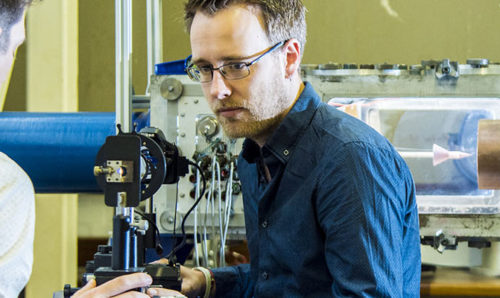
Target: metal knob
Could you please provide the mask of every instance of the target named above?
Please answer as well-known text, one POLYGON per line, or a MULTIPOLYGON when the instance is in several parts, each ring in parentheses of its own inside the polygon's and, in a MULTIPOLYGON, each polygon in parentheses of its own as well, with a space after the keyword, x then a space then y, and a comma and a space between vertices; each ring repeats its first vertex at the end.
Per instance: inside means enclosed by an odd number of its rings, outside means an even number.
POLYGON ((489 61, 488 59, 480 58, 469 58, 471 59, 467 59, 466 63, 470 65, 471 65, 472 68, 484 68, 488 67, 489 63, 489 61))
POLYGON ((94 176, 97 176, 110 174, 114 171, 112 167, 94 166, 94 176))
POLYGON ((349 63, 345 63, 347 64, 343 64, 343 69, 357 69, 359 68, 357 64, 349 63))
POLYGON ((337 70, 343 68, 337 63, 330 63, 326 64, 322 64, 318 65, 318 69, 323 70, 337 70))

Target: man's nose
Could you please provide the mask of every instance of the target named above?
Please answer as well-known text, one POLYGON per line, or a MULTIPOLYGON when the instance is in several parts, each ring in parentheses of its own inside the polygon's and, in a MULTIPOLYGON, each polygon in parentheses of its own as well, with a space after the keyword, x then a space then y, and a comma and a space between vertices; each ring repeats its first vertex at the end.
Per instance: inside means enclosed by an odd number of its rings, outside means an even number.
POLYGON ((218 70, 214 70, 216 71, 213 71, 213 78, 211 82, 210 91, 212 97, 219 100, 223 100, 231 95, 231 90, 226 82, 225 78, 222 75, 218 70))

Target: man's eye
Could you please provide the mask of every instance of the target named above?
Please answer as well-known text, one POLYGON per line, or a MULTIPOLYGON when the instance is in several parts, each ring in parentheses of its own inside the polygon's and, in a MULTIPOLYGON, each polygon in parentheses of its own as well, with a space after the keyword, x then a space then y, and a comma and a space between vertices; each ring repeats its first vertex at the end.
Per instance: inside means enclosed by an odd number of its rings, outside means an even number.
POLYGON ((245 69, 246 65, 245 63, 234 63, 226 65, 226 68, 230 71, 239 71, 245 69))
POLYGON ((203 73, 208 73, 212 71, 212 67, 209 65, 200 65, 202 66, 197 66, 198 70, 203 73))

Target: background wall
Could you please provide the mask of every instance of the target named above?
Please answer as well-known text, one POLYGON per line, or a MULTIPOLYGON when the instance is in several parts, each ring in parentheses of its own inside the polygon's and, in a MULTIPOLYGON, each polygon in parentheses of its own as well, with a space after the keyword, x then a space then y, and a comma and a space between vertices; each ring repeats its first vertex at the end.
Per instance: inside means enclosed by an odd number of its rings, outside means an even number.
POLYGON ((416 64, 423 60, 448 58, 465 63, 466 58, 482 57, 500 61, 500 38, 495 37, 495 33, 500 27, 500 1, 440 0, 399 1, 391 0, 341 0, 329 1, 305 0, 308 9, 309 39, 304 58, 305 63, 325 63, 325 61, 363 63, 383 63, 416 64))
MULTIPOLYGON (((421 60, 449 58, 464 64, 467 58, 488 58, 492 61, 500 62, 500 39, 496 35, 500 27, 500 0, 484 0, 480 1, 462 0, 424 0, 414 1, 392 0, 303 0, 308 10, 308 41, 305 52, 303 63, 325 63, 329 62, 350 63, 380 63, 419 64, 421 60)), ((79 111, 114 111, 114 0, 86 0, 79 2, 79 111)), ((190 53, 189 40, 183 28, 183 0, 163 0, 164 29, 164 60, 182 59, 190 53)), ((144 94, 146 86, 146 42, 145 1, 133 1, 134 15, 134 42, 133 73, 136 94, 144 94)), ((25 70, 23 50, 21 48, 6 102, 6 110, 25 110, 25 87, 23 78, 25 70)))

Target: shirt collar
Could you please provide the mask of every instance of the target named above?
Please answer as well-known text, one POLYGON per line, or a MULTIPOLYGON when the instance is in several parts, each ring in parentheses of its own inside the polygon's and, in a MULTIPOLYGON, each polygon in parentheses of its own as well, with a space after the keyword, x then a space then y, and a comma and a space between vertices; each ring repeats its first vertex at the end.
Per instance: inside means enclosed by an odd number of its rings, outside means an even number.
MULTIPOLYGON (((287 162, 294 150, 296 143, 304 131, 308 126, 315 112, 321 101, 318 95, 314 90, 310 83, 305 82, 305 86, 300 96, 271 137, 267 141, 263 148, 263 152, 268 151, 274 155, 279 160, 283 163, 287 162)), ((247 139, 243 142, 242 157, 250 163, 254 163, 256 158, 260 156, 259 147, 253 140, 247 139)))

